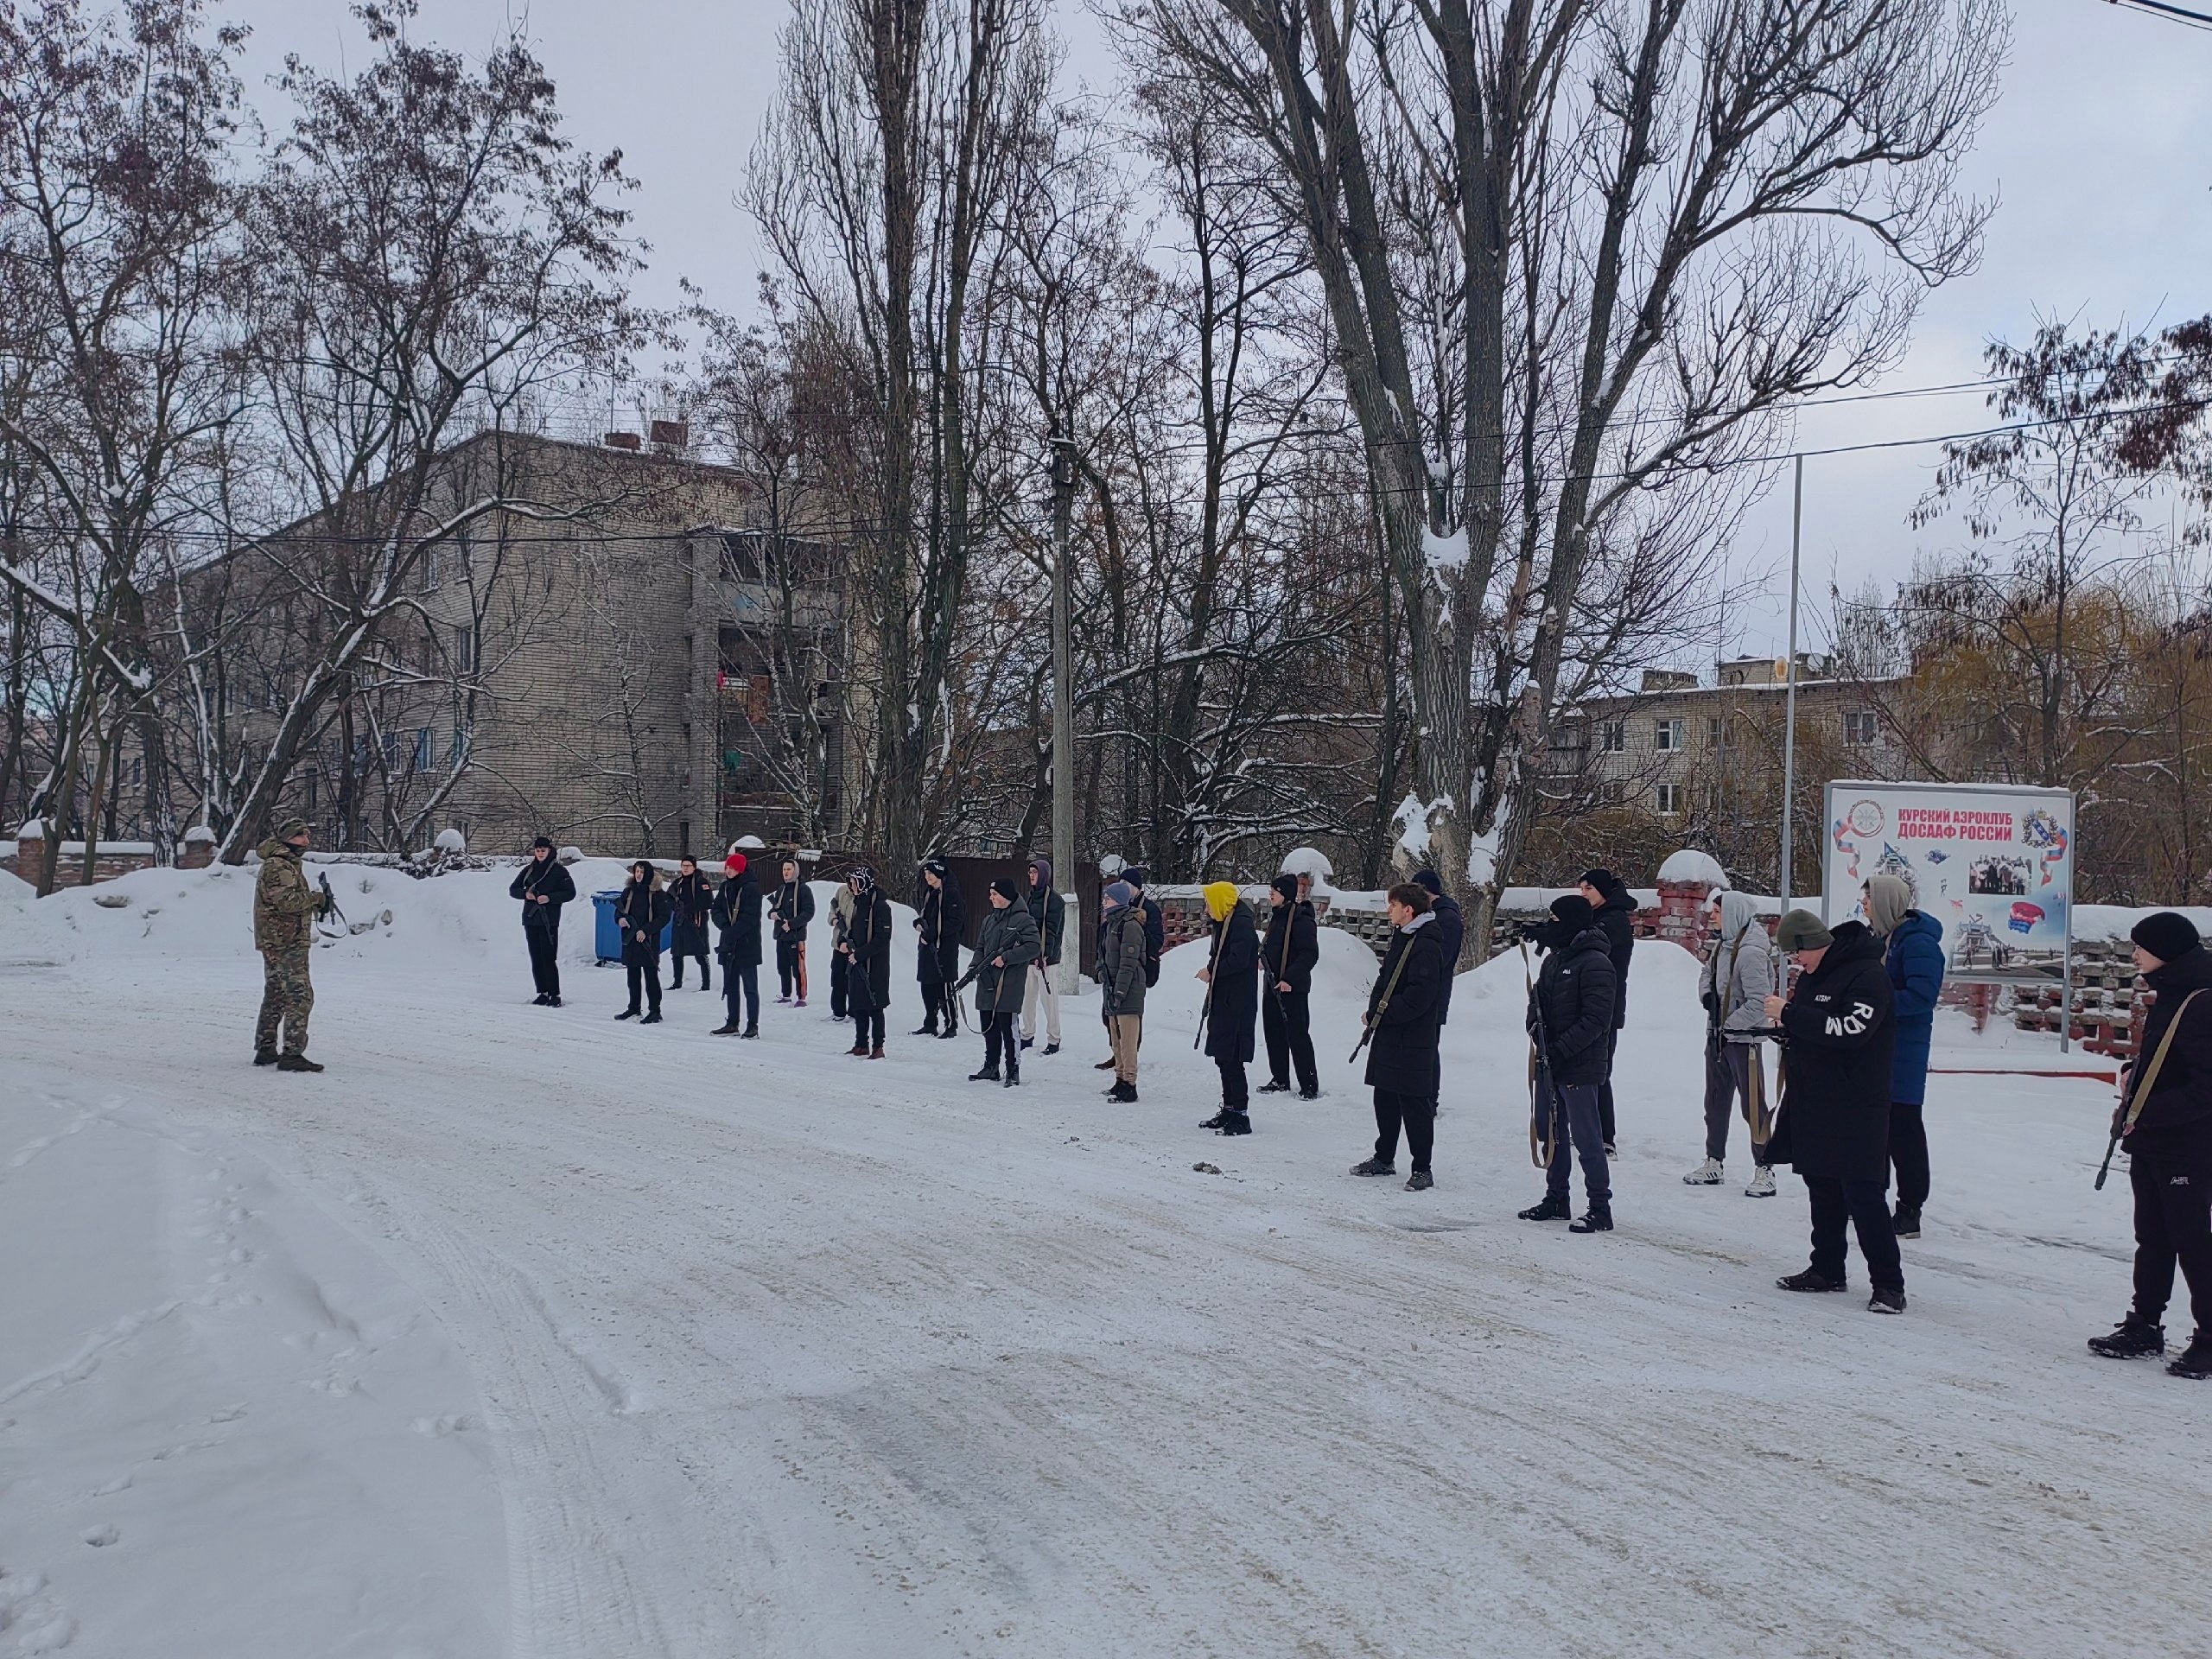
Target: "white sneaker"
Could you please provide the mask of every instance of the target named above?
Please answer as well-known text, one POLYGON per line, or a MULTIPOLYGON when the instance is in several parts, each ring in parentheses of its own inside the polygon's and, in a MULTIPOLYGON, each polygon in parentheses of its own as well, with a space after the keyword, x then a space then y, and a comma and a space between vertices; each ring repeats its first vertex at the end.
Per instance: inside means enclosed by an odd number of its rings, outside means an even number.
POLYGON ((1717 1185, 1724 1180, 1724 1167, 1720 1161, 1708 1157, 1694 1169, 1682 1177, 1683 1184, 1695 1185, 1717 1185))
POLYGON ((1757 1166, 1752 1181, 1745 1190, 1745 1196, 1755 1198, 1768 1198, 1775 1196, 1777 1191, 1774 1175, 1770 1166, 1757 1166))

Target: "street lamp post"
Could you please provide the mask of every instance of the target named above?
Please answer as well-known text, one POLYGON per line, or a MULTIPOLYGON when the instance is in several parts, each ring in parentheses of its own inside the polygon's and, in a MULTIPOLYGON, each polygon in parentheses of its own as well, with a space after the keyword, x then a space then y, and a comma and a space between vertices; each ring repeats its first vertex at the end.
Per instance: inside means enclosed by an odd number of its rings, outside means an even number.
MULTIPOLYGON (((1058 426, 1052 435, 1051 474, 1053 490, 1054 555, 1052 575, 1051 623, 1053 674, 1052 756, 1053 879, 1056 887, 1064 893, 1072 879, 1075 856, 1074 798, 1076 769, 1071 670, 1070 557, 1071 511, 1076 481, 1076 453, 1073 439, 1058 426)), ((1058 968, 1058 995, 1074 995, 1077 985, 1080 954, 1074 940, 1065 942, 1058 968)))
POLYGON ((1786 666, 1784 772, 1779 872, 1781 891, 1777 897, 1785 912, 1790 906, 1792 899, 1792 874, 1795 745, 1795 719, 1797 679, 1797 639, 1802 497, 1803 455, 1795 456, 1791 571, 1786 666))

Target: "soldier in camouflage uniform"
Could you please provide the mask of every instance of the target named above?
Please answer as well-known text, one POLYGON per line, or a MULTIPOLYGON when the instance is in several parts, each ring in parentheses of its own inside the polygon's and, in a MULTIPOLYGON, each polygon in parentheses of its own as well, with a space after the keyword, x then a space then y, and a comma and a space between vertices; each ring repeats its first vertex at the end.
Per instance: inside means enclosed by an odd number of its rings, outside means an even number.
POLYGON ((255 941, 265 961, 265 988, 257 1027, 255 1065, 273 1065, 283 1071, 315 1072, 324 1069, 304 1056, 313 995, 308 966, 315 918, 325 912, 326 901, 304 874, 303 856, 310 838, 309 825, 295 817, 282 824, 276 836, 257 848, 261 863, 255 899, 255 941), (280 1056, 278 1047, 280 1024, 285 1043, 280 1056))

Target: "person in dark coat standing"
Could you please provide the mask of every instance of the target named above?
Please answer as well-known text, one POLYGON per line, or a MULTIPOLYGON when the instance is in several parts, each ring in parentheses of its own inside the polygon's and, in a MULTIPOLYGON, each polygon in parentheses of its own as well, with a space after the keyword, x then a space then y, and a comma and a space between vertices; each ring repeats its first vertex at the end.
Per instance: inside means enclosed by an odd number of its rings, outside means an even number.
POLYGON ((1846 1290, 1846 1222, 1854 1227, 1873 1289, 1869 1311, 1900 1314, 1906 1308, 1901 1260, 1885 1198, 1889 1165, 1888 1116, 1896 1036, 1892 997, 1881 943, 1864 923, 1849 920, 1830 932, 1810 911, 1794 909, 1783 918, 1775 935, 1777 948, 1793 957, 1801 973, 1789 995, 1765 998, 1767 1019, 1782 1030, 1786 1080, 1768 1153, 1770 1164, 1793 1166, 1807 1185, 1811 1214, 1811 1262, 1806 1271, 1777 1280, 1780 1287, 1801 1293, 1846 1290))
POLYGON ((1597 925, 1604 931, 1615 974, 1615 1006, 1612 1031, 1607 1039, 1607 1076, 1599 1092, 1598 1103, 1604 1143, 1608 1159, 1616 1155, 1615 1100, 1611 1078, 1611 1065, 1617 1053, 1619 1030, 1624 1026, 1630 961, 1635 945, 1634 924, 1636 899, 1611 871, 1595 867, 1583 874, 1579 890, 1592 906, 1597 925))
POLYGON ((1045 1017, 1046 1044, 1044 1053, 1049 1056, 1059 1051, 1061 1037, 1058 995, 1053 971, 1060 964, 1065 931, 1065 899, 1053 887, 1053 868, 1049 858, 1040 855, 1028 861, 1029 887, 1024 899, 1039 933, 1041 953, 1025 976, 1019 1046, 1025 1050, 1031 1046, 1036 1034, 1038 1011, 1041 1003, 1045 1017))
POLYGON ((1946 963, 1941 922, 1913 907, 1911 890, 1900 877, 1878 874, 1865 885, 1862 906, 1875 934, 1885 943, 1885 970, 1891 984, 1896 1032, 1888 1135, 1889 1155, 1897 1187, 1892 1228, 1900 1239, 1919 1237, 1922 1210, 1930 1190, 1930 1170, 1923 1109, 1934 1015, 1942 988, 1946 963))
POLYGON ((1136 1077, 1146 992, 1144 923, 1134 887, 1117 880, 1101 890, 1101 940, 1094 972, 1101 985, 1103 1014, 1112 1047, 1111 1061, 1117 1079, 1106 1093, 1109 1100, 1126 1104, 1137 1101, 1136 1077))
POLYGON ((2166 1370, 2191 1381, 2212 1378, 2212 957, 2188 917, 2164 911, 2141 918, 2131 932, 2136 965, 2154 995, 2112 1125, 2128 1153, 2136 1243, 2133 1303, 2116 1331, 2088 1341, 2091 1351, 2109 1357, 2148 1357, 2164 1352, 2164 1318, 2178 1264, 2189 1290, 2195 1330, 2192 1340, 2166 1370))
POLYGON ((1311 976, 1319 958, 1317 922, 1311 902, 1300 898, 1298 877, 1285 872, 1271 884, 1269 919, 1261 949, 1262 969, 1261 1010, 1271 1077, 1259 1093, 1288 1092, 1294 1066, 1300 1098, 1309 1100, 1319 1096, 1318 1071, 1310 1031, 1311 976))
POLYGON ((1434 1111, 1440 1088, 1440 1037, 1442 999, 1449 972, 1427 890, 1408 882, 1390 888, 1385 904, 1393 929, 1363 1018, 1370 1045, 1364 1080, 1373 1090, 1377 1135, 1371 1157, 1352 1166, 1351 1173, 1363 1177, 1392 1176, 1402 1126, 1413 1164, 1405 1191, 1431 1189, 1434 1111))
POLYGON ((893 917, 889 899, 881 891, 870 868, 860 866, 849 875, 847 884, 854 897, 853 913, 842 949, 849 962, 845 995, 855 1025, 855 1041, 849 1052, 856 1058, 884 1058, 886 1015, 889 1004, 893 917))
POLYGON ((697 960, 701 991, 711 991, 712 983, 708 964, 710 916, 715 890, 698 868, 696 859, 687 856, 679 859, 679 873, 668 889, 671 909, 672 988, 683 988, 685 960, 697 960))
POLYGON ((782 862, 781 880, 771 905, 780 989, 779 1003, 805 1007, 807 991, 806 934, 817 908, 809 884, 803 880, 798 861, 788 858, 782 862))
POLYGON ((1545 958, 1531 991, 1526 1027, 1538 1050, 1535 1083, 1549 1147, 1546 1198, 1520 1215, 1522 1219, 1541 1220, 1569 1217, 1571 1165, 1580 1159, 1586 1192, 1586 1214, 1570 1223, 1570 1231, 1588 1235, 1612 1230, 1608 1151, 1602 1135, 1599 1105, 1602 1090, 1610 1077, 1614 1006, 1618 999, 1618 979, 1612 963, 1610 938, 1587 898, 1570 893, 1554 900, 1541 942, 1545 958))
POLYGON ((1199 1125, 1227 1135, 1250 1134, 1246 1066, 1254 1057, 1258 997, 1259 938, 1253 911, 1231 881, 1207 883, 1202 892, 1213 927, 1208 963, 1196 976, 1207 983, 1205 1053, 1216 1061, 1222 1084, 1222 1107, 1216 1116, 1199 1125))
POLYGON ((615 1017, 622 1020, 639 1016, 642 995, 647 1001, 642 1024, 661 1022, 662 987, 660 964, 663 931, 669 926, 672 913, 669 895, 658 885, 658 872, 650 862, 640 859, 630 867, 630 878, 617 900, 616 915, 628 984, 628 1006, 615 1017))
POLYGON ((568 870, 559 863, 552 841, 541 835, 534 842, 530 858, 510 887, 510 896, 521 901, 523 925, 537 991, 532 1005, 560 1007, 561 1000, 558 966, 558 938, 562 907, 575 897, 575 883, 568 870))
POLYGON ((718 938, 716 953, 722 965, 727 1018, 712 1033, 757 1039, 760 1002, 758 972, 761 959, 761 892, 745 854, 733 851, 725 860, 725 880, 713 899, 711 915, 718 938))
POLYGON ((958 891, 950 882, 947 866, 934 857, 921 866, 922 886, 917 899, 914 925, 918 933, 918 976, 925 1011, 925 1023, 912 1034, 953 1038, 959 1029, 954 988, 959 978, 959 954, 965 918, 958 891))
POLYGON ((841 1022, 852 1015, 848 996, 850 956, 845 948, 857 901, 849 881, 840 881, 834 889, 830 903, 830 918, 831 1019, 841 1022))
POLYGON ((1457 976, 1458 964, 1465 938, 1465 920, 1461 906, 1445 891, 1440 877, 1433 868, 1424 868, 1415 873, 1414 881, 1431 895, 1431 914, 1434 916, 1439 944, 1444 952, 1447 969, 1447 976, 1439 1015, 1439 1026, 1447 1023, 1452 986, 1457 976))
POLYGON ((1019 1052, 1014 1027, 1021 1008, 1025 986, 1041 947, 1033 917, 1013 881, 1000 878, 990 883, 989 906, 980 926, 977 945, 969 969, 958 985, 977 984, 976 1010, 987 1043, 984 1065, 969 1079, 1001 1081, 1007 1088, 1020 1084, 1019 1052), (1004 1077, 1000 1071, 1001 1049, 1004 1054, 1004 1077))

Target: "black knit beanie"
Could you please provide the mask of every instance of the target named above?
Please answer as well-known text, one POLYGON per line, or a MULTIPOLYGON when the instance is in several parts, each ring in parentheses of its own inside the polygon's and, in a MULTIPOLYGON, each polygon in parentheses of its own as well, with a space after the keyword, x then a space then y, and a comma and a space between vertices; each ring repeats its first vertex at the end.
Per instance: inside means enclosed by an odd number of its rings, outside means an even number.
POLYGON ((2130 935, 2132 941, 2164 963, 2172 963, 2200 946, 2202 941, 2196 927, 2186 916, 2168 910, 2146 916, 2136 924, 2130 935))

